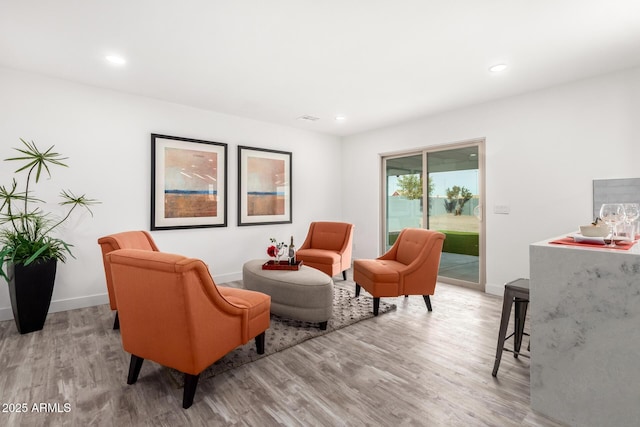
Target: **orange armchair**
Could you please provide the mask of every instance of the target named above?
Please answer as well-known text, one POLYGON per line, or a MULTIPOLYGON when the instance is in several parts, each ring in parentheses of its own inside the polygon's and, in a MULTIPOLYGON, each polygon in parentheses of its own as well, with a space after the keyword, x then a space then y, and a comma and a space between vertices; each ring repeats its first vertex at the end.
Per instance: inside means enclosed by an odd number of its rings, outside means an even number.
POLYGON ((341 272, 345 281, 346 279, 346 270, 350 268, 351 264, 353 231, 353 225, 348 223, 338 222, 311 222, 309 230, 306 239, 296 253, 296 259, 303 261, 305 265, 315 268, 323 272, 332 277, 341 272))
POLYGON ((380 297, 395 297, 403 295, 423 295, 428 311, 432 310, 429 296, 434 294, 438 273, 440 258, 445 237, 443 233, 426 229, 406 228, 399 235, 397 240, 387 253, 376 259, 362 259, 354 261, 354 280, 356 284, 355 293, 358 297, 362 286, 374 297, 373 314, 378 315, 380 297))
POLYGON ((104 268, 109 299, 111 309, 116 311, 113 329, 119 329, 119 319, 117 309, 117 305, 112 282, 111 272, 106 255, 111 252, 118 249, 137 249, 153 251, 159 251, 151 235, 146 231, 127 231, 102 237, 98 239, 102 251, 104 268))
POLYGON ((254 338, 258 354, 264 354, 265 332, 270 326, 270 296, 249 290, 219 287, 215 285, 206 265, 200 260, 173 254, 131 249, 120 249, 107 254, 120 315, 121 335, 124 350, 131 354, 131 358, 127 384, 136 383, 144 358, 185 373, 185 385, 183 395, 183 408, 191 407, 200 373, 230 351, 254 338))

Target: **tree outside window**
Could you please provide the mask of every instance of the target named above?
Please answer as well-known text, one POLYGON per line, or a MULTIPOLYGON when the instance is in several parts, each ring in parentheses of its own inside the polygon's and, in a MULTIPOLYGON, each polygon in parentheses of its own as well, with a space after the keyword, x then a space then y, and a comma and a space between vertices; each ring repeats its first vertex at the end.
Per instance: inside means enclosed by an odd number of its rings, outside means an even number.
POLYGON ((461 215, 463 206, 465 205, 467 201, 471 199, 474 195, 465 187, 460 187, 456 185, 451 188, 447 188, 446 191, 447 200, 444 201, 446 212, 450 213, 454 212, 456 216, 461 215))
MULTIPOLYGON (((423 179, 421 174, 409 174, 398 177, 397 182, 399 189, 398 193, 409 200, 422 199, 423 195, 423 179)), ((433 193, 435 185, 429 177, 428 182, 428 198, 433 193)))

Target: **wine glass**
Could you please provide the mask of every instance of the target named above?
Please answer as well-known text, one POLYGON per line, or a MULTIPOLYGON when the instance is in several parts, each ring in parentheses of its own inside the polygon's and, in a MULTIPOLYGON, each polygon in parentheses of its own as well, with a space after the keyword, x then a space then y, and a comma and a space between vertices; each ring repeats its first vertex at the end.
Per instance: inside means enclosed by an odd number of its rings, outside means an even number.
POLYGON ((616 242, 614 240, 617 234, 617 225, 625 220, 625 211, 623 205, 619 203, 606 203, 601 206, 600 213, 600 217, 607 225, 611 227, 611 238, 609 246, 614 247, 616 242))
POLYGON ((637 203, 624 203, 623 207, 625 211, 625 222, 628 226, 630 239, 633 241, 635 240, 636 232, 636 226, 635 222, 640 216, 640 205, 637 203))

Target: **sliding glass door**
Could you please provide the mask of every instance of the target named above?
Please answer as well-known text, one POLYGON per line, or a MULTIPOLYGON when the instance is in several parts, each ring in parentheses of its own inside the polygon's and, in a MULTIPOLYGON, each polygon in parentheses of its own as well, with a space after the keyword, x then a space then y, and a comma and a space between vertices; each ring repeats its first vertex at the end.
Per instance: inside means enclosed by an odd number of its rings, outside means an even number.
POLYGON ((384 157, 383 162, 385 176, 383 204, 385 216, 383 234, 384 250, 388 250, 395 241, 400 231, 407 227, 417 227, 441 231, 446 235, 439 272, 439 280, 484 290, 484 262, 483 257, 484 243, 484 224, 482 220, 483 181, 483 141, 474 141, 467 144, 427 149, 416 152, 384 157))
POLYGON ((399 233, 402 229, 407 227, 420 228, 424 227, 423 216, 423 169, 423 158, 421 154, 386 159, 386 210, 385 251, 389 249, 396 240, 399 233))

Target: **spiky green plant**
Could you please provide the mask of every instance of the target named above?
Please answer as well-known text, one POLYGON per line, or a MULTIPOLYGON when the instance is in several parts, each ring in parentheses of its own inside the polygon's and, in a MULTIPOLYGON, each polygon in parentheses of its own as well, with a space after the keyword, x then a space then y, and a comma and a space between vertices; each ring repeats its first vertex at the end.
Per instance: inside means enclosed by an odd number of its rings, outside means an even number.
POLYGON ((4 269, 4 262, 28 265, 39 260, 55 259, 65 262, 67 254, 72 257, 71 245, 52 235, 53 231, 67 220, 77 207, 84 207, 93 215, 90 206, 99 202, 84 195, 78 196, 67 190, 63 190, 60 194, 62 200, 59 204, 68 208, 66 215, 57 219, 53 214, 43 211, 37 204, 45 202, 33 196, 32 184, 38 183, 44 172, 50 178, 50 166, 68 167, 63 161, 68 159, 53 151, 54 145, 44 151, 39 150, 33 141, 29 142, 19 139, 25 147, 14 149, 22 155, 5 159, 5 161, 18 161, 24 163, 14 172, 18 174, 26 172, 25 191, 18 191, 18 181, 14 178, 9 186, 0 186, 0 275, 8 281, 9 279, 4 269))

